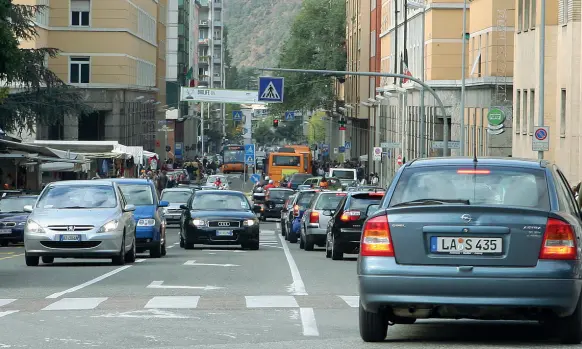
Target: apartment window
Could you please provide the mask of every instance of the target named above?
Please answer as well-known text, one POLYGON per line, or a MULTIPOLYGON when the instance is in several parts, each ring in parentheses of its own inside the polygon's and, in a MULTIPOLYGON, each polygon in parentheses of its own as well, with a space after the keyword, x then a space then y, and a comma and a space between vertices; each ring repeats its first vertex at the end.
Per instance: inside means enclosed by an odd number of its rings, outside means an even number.
POLYGON ((159 14, 159 22, 164 25, 166 25, 167 21, 167 14, 166 7, 162 5, 160 5, 159 14))
POLYGON ((566 133, 566 123, 567 103, 566 105, 567 99, 567 94, 566 89, 562 89, 561 92, 560 116, 560 135, 561 137, 565 137, 566 133))
POLYGON ((526 134, 527 128, 527 123, 528 107, 527 103, 528 101, 527 96, 528 98, 528 92, 529 91, 525 90, 521 93, 523 93, 522 102, 523 100, 523 109, 521 115, 521 130, 523 134, 526 134))
POLYGON ((90 57, 70 57, 70 83, 81 83, 85 84, 90 82, 90 57))
POLYGON ((371 6, 371 10, 374 10, 376 7, 376 0, 369 0, 371 1, 370 6, 371 6))
POLYGON ((71 26, 90 26, 90 6, 91 8, 90 0, 71 0, 70 4, 71 14, 71 26))
POLYGON ((37 0, 37 4, 42 6, 46 6, 43 9, 38 11, 36 15, 36 22, 40 25, 48 26, 49 24, 50 11, 49 4, 49 0, 37 0))
POLYGON ((213 39, 217 40, 221 40, 221 30, 219 29, 215 29, 214 32, 213 39))
POLYGON ((139 86, 155 86, 156 80, 155 82, 155 78, 156 70, 155 65, 142 61, 137 61, 137 79, 136 84, 139 86))
POLYGON ((529 95, 529 113, 528 130, 529 134, 533 134, 534 126, 535 105, 535 90, 531 88, 529 95))
POLYGON ((531 25, 531 29, 535 29, 537 20, 537 1, 535 0, 531 0, 531 20, 530 18, 531 25))
POLYGON ((376 53, 376 32, 375 30, 371 32, 370 39, 370 57, 375 57, 376 53))
POLYGON ((521 105, 521 91, 517 90, 516 92, 515 111, 515 126, 514 124, 515 129, 515 133, 519 133, 520 131, 521 105))
POLYGON ((157 38, 156 31, 157 33, 156 27, 156 23, 155 19, 150 16, 144 11, 138 8, 138 36, 143 39, 149 42, 154 43, 156 42, 156 36, 157 38))
POLYGON ((517 29, 518 33, 522 31, 523 29, 523 14, 524 0, 518 0, 518 22, 517 29))
POLYGON ((559 0, 559 23, 563 25, 566 25, 568 21, 568 14, 569 16, 568 9, 568 0, 559 0))
POLYGON ((524 21, 523 28, 526 32, 530 27, 530 9, 531 1, 529 0, 523 0, 525 1, 524 6, 524 21))

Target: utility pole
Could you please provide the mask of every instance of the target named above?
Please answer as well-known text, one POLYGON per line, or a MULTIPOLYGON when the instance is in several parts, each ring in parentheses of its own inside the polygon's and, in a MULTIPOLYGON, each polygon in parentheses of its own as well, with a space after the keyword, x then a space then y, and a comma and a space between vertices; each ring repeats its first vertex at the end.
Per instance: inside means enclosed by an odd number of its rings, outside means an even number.
MULTIPOLYGON (((538 122, 538 126, 544 126, 545 98, 545 50, 545 38, 546 16, 546 0, 541 0, 540 23, 540 29, 539 57, 539 99, 538 122)), ((538 151, 538 159, 542 160, 544 157, 544 151, 538 151)))
MULTIPOLYGON (((395 22, 394 34, 395 46, 395 50, 393 54, 394 60, 394 73, 397 74, 399 73, 398 66, 398 50, 399 52, 398 43, 398 12, 399 14, 398 7, 398 1, 394 1, 393 4, 394 4, 395 22)), ((397 79, 395 76, 393 82, 395 86, 397 82, 397 79)))
POLYGON ((466 24, 467 4, 467 0, 463 0, 463 6, 462 41, 462 77, 461 86, 460 109, 460 156, 465 156, 465 131, 464 133, 465 125, 465 88, 466 80, 465 82, 466 68, 466 40, 467 42, 466 33, 466 24))

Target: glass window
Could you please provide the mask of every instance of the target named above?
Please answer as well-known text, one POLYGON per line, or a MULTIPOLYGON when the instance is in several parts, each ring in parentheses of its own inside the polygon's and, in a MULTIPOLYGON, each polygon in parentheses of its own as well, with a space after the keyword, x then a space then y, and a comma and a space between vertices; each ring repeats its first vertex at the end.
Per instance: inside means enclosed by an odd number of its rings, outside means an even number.
POLYGON ((313 198, 316 194, 316 192, 303 192, 305 193, 300 193, 296 203, 299 207, 301 211, 307 208, 313 198))
POLYGON ((192 191, 164 191, 161 196, 161 200, 170 202, 171 203, 186 203, 192 195, 192 191))
POLYGON ((345 193, 331 193, 327 194, 321 194, 316 203, 314 208, 317 210, 335 210, 339 204, 346 195, 345 193))
POLYGON ((453 166, 438 167, 431 167, 405 170, 396 186, 394 194, 390 201, 390 206, 412 201, 425 199, 444 200, 466 200, 471 205, 515 206, 536 208, 549 211, 550 206, 545 171, 522 168, 498 167, 485 167, 481 166, 477 169, 453 166))
POLYGON ((203 194, 201 193, 193 196, 192 207, 193 210, 250 210, 250 204, 245 196, 237 194, 223 194, 207 193, 203 194))
POLYGON ((132 204, 136 206, 154 205, 154 197, 152 191, 151 186, 146 184, 119 184, 120 187, 128 204, 132 204))
POLYGON ((357 196, 353 195, 350 199, 346 206, 345 210, 350 210, 359 211, 365 214, 368 209, 369 205, 375 204, 379 204, 383 197, 382 195, 374 196, 365 195, 357 196))
POLYGON ((70 57, 70 83, 90 83, 90 57, 70 57))
POLYGON ((243 150, 225 150, 224 153, 224 163, 243 163, 244 161, 244 157, 245 151, 243 150))
POLYGON ((86 186, 77 185, 73 186, 53 186, 44 191, 36 206, 37 208, 52 209, 75 208, 113 208, 117 206, 116 196, 112 186, 98 185, 90 185, 86 186))
POLYGON ((282 155, 274 155, 272 159, 272 165, 275 166, 300 166, 301 160, 300 156, 282 155))
POLYGON ((38 197, 8 197, 0 200, 0 212, 3 213, 20 212, 24 212, 22 208, 26 205, 34 205, 38 197))
POLYGON ((285 200, 293 194, 293 191, 289 190, 269 190, 268 195, 269 199, 272 200, 278 200, 283 201, 285 200))
POLYGON ((332 169, 332 176, 337 178, 340 179, 352 179, 352 181, 355 177, 355 173, 354 171, 344 170, 338 170, 332 169))

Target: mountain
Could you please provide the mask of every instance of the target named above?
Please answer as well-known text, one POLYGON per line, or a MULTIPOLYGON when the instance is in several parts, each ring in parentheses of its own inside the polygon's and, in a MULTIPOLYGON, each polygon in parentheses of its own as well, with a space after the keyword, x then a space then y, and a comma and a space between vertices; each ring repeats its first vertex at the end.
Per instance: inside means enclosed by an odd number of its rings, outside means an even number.
POLYGON ((228 31, 228 43, 233 65, 239 67, 262 66, 276 66, 281 45, 288 36, 292 23, 301 8, 301 0, 224 0, 225 23, 228 31))

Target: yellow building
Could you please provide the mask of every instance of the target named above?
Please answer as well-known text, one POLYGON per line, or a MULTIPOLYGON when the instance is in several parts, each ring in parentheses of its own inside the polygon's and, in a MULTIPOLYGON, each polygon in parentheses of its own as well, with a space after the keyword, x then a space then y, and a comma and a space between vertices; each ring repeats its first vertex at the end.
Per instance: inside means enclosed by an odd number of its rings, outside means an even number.
MULTIPOLYGON (((463 12, 464 0, 384 0, 382 7, 382 72, 402 73, 402 59, 405 46, 408 54, 408 69, 413 77, 421 78, 436 91, 446 107, 449 126, 449 140, 460 141, 460 115, 465 114, 465 155, 472 155, 475 145, 478 155, 496 155, 503 156, 511 154, 511 133, 505 130, 511 127, 511 111, 513 64, 513 2, 505 0, 467 0, 466 35, 463 35, 463 12), (502 106, 506 119, 501 128, 488 133, 487 114, 491 106, 502 106), (465 112, 460 111, 462 68, 462 53, 463 37, 466 37, 465 92, 465 112), (421 29, 423 17, 425 27, 424 34, 421 29), (421 50, 424 43, 424 57, 421 50), (421 67, 424 58, 424 72, 421 67)), ((391 91, 392 96, 382 102, 389 118, 388 139, 392 142, 402 142, 402 155, 407 159, 418 157, 423 153, 420 148, 420 85, 411 82, 403 84, 404 91, 390 78, 385 78, 382 85, 384 91, 391 91)), ((432 142, 443 140, 444 118, 433 97, 425 91, 425 155, 442 155, 442 149, 432 142)), ((450 146, 452 155, 458 155, 460 144, 452 141, 450 146)))
POLYGON ((88 104, 96 110, 89 115, 64 117, 63 123, 54 127, 40 127, 37 131, 37 139, 92 140, 115 140, 128 146, 143 145, 145 149, 153 151, 155 142, 155 105, 158 98, 164 99, 164 91, 158 97, 158 86, 164 85, 165 64, 158 64, 164 54, 159 47, 165 44, 158 38, 164 33, 163 24, 157 20, 162 6, 157 0, 16 0, 15 3, 47 5, 47 9, 38 14, 36 21, 39 36, 36 41, 23 44, 32 47, 53 47, 61 50, 60 55, 49 60, 48 67, 66 82, 83 90, 88 104))
MULTIPOLYGON (((571 0, 546 1, 545 76, 544 122, 544 126, 549 126, 549 151, 544 152, 544 158, 556 162, 566 177, 573 185, 579 182, 582 176, 582 163, 580 157, 581 144, 580 139, 582 127, 579 121, 580 105, 582 97, 580 88, 581 74, 581 20, 580 1, 571 0)), ((531 0, 516 0, 514 5, 517 10, 514 18, 517 23, 515 30, 516 40, 515 71, 513 157, 537 157, 537 153, 532 150, 532 139, 535 126, 540 126, 538 122, 539 109, 539 86, 540 18, 541 6, 539 1, 531 0)))

